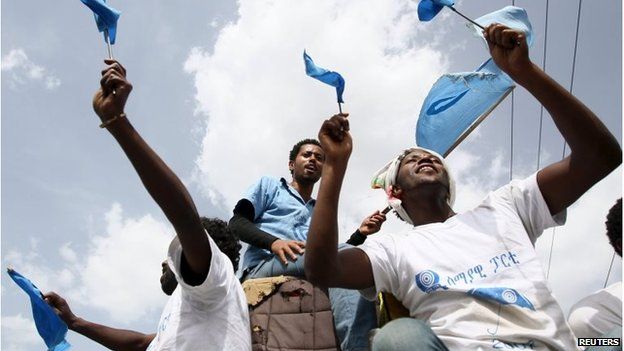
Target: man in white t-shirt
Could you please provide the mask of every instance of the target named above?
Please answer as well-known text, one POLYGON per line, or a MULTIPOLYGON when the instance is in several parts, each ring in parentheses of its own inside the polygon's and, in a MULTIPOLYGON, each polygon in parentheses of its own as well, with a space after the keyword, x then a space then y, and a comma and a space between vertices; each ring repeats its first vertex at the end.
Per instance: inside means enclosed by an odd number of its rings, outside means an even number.
MULTIPOLYGON (((584 298, 577 302, 571 309, 568 321, 575 335, 580 338, 598 338, 607 335, 621 337, 622 331, 622 282, 619 281, 584 298)), ((614 255, 622 256, 622 199, 620 198, 612 208, 608 212, 606 224, 608 238, 614 250, 614 255)))
POLYGON ((324 122, 319 133, 319 139, 326 154, 324 172, 308 236, 305 267, 306 275, 316 285, 359 289, 367 297, 378 291, 393 293, 409 310, 411 318, 395 320, 383 327, 373 339, 373 350, 481 350, 504 349, 543 350, 578 350, 577 343, 558 304, 553 297, 534 249, 535 241, 545 228, 565 223, 565 209, 621 163, 621 149, 613 136, 591 111, 530 61, 524 33, 496 24, 487 27, 484 33, 493 59, 500 68, 536 97, 549 112, 571 150, 571 154, 561 161, 546 167, 524 180, 515 181, 491 193, 474 209, 457 215, 453 210, 454 184, 442 157, 430 151, 418 148, 408 149, 393 160, 376 175, 374 182, 385 189, 391 205, 400 218, 415 226, 408 234, 379 234, 357 248, 339 251, 335 249, 338 237, 337 213, 339 194, 352 147, 347 115, 337 115, 324 122))
POLYGON ((203 219, 198 215, 194 202, 183 183, 149 146, 132 126, 124 113, 124 108, 132 86, 126 79, 126 70, 115 60, 105 60, 107 66, 102 72, 101 87, 94 96, 93 107, 102 122, 100 127, 105 128, 114 136, 137 172, 145 188, 162 210, 176 231, 176 236, 170 244, 166 263, 163 263, 163 274, 160 281, 164 291, 171 296, 162 314, 156 334, 146 334, 99 325, 74 316, 64 299, 52 292, 44 297, 57 311, 69 328, 111 349, 118 350, 183 351, 212 350, 251 350, 248 309, 242 288, 235 275, 235 267, 238 261, 238 242, 231 235, 224 221, 203 219), (220 250, 220 246, 232 255, 234 262, 220 250))

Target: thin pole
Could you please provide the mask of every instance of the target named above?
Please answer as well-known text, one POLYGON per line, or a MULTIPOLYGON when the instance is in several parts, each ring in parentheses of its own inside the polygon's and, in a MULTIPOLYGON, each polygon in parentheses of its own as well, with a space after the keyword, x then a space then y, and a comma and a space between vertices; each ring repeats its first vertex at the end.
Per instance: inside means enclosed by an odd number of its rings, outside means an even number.
POLYGON ((112 60, 113 59, 112 48, 112 47, 109 40, 109 36, 108 29, 105 29, 104 32, 105 41, 107 45, 108 57, 108 58, 112 60))
POLYGON ((338 101, 339 113, 342 114, 341 103, 339 102, 338 101))
POLYGON ((483 30, 485 30, 485 28, 471 19, 467 17, 458 11, 452 6, 448 6, 450 9, 465 19, 471 23, 475 25, 483 30))
POLYGON ((615 252, 614 250, 609 268, 607 275, 607 276, 604 283, 603 288, 606 288, 610 275, 613 264, 615 257, 615 252))

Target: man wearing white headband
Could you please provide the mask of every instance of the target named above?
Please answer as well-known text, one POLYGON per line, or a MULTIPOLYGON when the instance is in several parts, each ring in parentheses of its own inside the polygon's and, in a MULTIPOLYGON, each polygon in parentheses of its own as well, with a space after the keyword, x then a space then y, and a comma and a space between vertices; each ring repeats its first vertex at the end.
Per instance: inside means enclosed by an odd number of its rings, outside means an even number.
MULTIPOLYGON (((488 350, 495 349, 578 350, 577 342, 549 288, 533 245, 544 229, 564 223, 566 209, 595 184, 621 164, 621 150, 615 138, 589 109, 530 61, 524 33, 496 24, 487 27, 484 32, 493 59, 500 68, 537 98, 548 111, 560 132, 570 147, 571 154, 559 162, 552 164, 523 180, 515 181, 489 194, 480 205, 469 211, 457 214, 453 211, 454 183, 442 158, 433 152, 417 148, 403 152, 375 175, 373 186, 386 190, 390 205, 402 219, 415 226, 409 233, 378 234, 357 248, 337 251, 338 231, 337 213, 340 190, 352 148, 352 141, 346 115, 337 115, 324 122, 319 133, 319 139, 326 154, 323 175, 308 235, 305 268, 307 278, 316 285, 359 289, 366 297, 373 297, 375 292, 390 292, 409 309, 411 318, 397 319, 385 325, 373 339, 372 350, 488 350)), ((608 346, 599 350, 611 350, 608 346)))

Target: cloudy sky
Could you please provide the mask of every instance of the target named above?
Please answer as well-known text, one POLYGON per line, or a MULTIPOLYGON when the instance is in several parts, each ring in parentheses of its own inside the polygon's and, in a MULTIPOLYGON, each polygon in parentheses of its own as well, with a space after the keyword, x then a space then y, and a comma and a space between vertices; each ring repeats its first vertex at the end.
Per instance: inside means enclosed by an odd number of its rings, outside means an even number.
MULTIPOLYGON (((132 1, 110 0, 110 4, 122 11, 114 54, 125 66, 134 88, 125 111, 137 129, 187 185, 202 215, 227 218, 243 191, 261 175, 287 176, 287 152, 300 139, 315 136, 323 120, 337 112, 334 90, 305 76, 302 57, 304 47, 319 65, 339 71, 346 79, 344 110, 350 112, 354 149, 341 199, 340 225, 345 239, 365 215, 384 206, 382 193, 368 189, 371 174, 403 148, 414 144, 414 125, 424 97, 435 80, 443 73, 473 70, 488 57, 483 43, 469 32, 458 17, 446 10, 432 22, 419 24, 415 11, 417 2, 405 0, 291 0, 185 1, 183 6, 167 1, 153 1, 148 9, 132 1)), ((140 184, 138 177, 110 135, 97 127, 99 122, 91 108, 91 97, 97 88, 106 50, 88 9, 79 2, 41 2, 35 12, 29 2, 8 0, 2 2, 2 218, 2 270, 11 265, 29 277, 44 291, 53 290, 66 297, 77 315, 107 325, 153 333, 166 298, 159 289, 160 264, 174 231, 140 184)), ((616 1, 584 2, 581 11, 574 81, 571 85, 578 3, 570 0, 550 0, 546 27, 546 1, 515 1, 528 12, 536 34, 531 58, 593 109, 621 143, 621 38, 621 3, 616 1)), ((511 167, 515 179, 537 171, 540 106, 523 88, 516 88, 513 99, 513 130, 511 95, 448 159, 458 180, 457 211, 469 209, 487 193, 509 181, 511 167)), ((549 281, 565 312, 579 298, 603 287, 613 252, 604 235, 604 218, 609 207, 621 196, 621 169, 616 170, 570 208, 566 226, 545 232, 536 247, 547 271, 552 241, 549 281)), ((27 298, 3 273, 1 289, 2 350, 42 350, 43 343, 36 335, 27 298)), ((561 158, 563 143, 548 114, 544 113, 539 163, 543 166, 561 158)), ((459 1, 456 8, 473 18, 509 5, 511 1, 459 1)), ((71 331, 67 338, 79 351, 104 349, 71 331)), ((390 217, 383 230, 398 231, 407 229, 400 221, 390 217)), ((621 260, 616 257, 610 283, 621 279, 621 260)))

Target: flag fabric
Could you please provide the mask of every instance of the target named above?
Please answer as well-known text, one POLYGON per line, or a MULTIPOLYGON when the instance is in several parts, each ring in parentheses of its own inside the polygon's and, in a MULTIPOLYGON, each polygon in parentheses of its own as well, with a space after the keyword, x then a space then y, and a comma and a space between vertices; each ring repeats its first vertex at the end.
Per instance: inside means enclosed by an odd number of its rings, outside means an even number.
MULTIPOLYGON (((515 86, 510 77, 500 70, 491 58, 486 61, 473 72, 446 74, 438 79, 427 96, 422 106, 416 128, 416 145, 436 151, 445 156, 449 154, 471 131, 475 129, 502 100, 508 95, 515 86)), ((487 26, 493 23, 499 23, 515 29, 524 30, 529 47, 533 42, 533 34, 532 27, 525 10, 518 7, 508 6, 504 8, 485 15, 475 20, 479 25, 487 26)), ((466 24, 471 28, 483 39, 482 30, 473 24, 466 24)))
POLYGON ((416 145, 431 149, 445 156, 449 154, 507 95, 514 87, 513 81, 494 64, 493 60, 489 59, 474 72, 446 74, 438 79, 425 99, 420 113, 416 128, 416 145))
POLYGON ((417 12, 420 21, 429 21, 435 17, 442 9, 445 5, 450 7, 454 5, 454 0, 421 0, 418 6, 417 12))
POLYGON ((322 68, 315 65, 311 57, 304 51, 303 56, 307 75, 320 81, 336 88, 337 100, 338 103, 344 103, 342 96, 344 90, 345 82, 343 78, 339 73, 322 68))
POLYGON ((80 1, 93 11, 96 23, 99 31, 101 32, 108 31, 108 33, 110 44, 115 44, 117 23, 118 19, 120 16, 121 12, 111 7, 106 4, 106 0, 82 0, 80 1))
MULTIPOLYGON (((490 24, 497 23, 502 24, 510 28, 511 28, 523 31, 525 34, 528 47, 532 46, 534 40, 534 36, 531 23, 530 23, 527 12, 522 8, 513 6, 507 6, 499 10, 487 14, 476 19, 475 22, 485 27, 489 26, 490 24)), ((475 35, 485 40, 482 34, 482 29, 471 23, 466 23, 467 27, 473 30, 475 35)))
POLYGON ((41 292, 31 281, 12 269, 8 269, 8 274, 19 287, 27 293, 30 299, 34 321, 39 334, 43 339, 49 351, 64 351, 70 349, 70 345, 65 339, 68 327, 44 300, 41 292))

